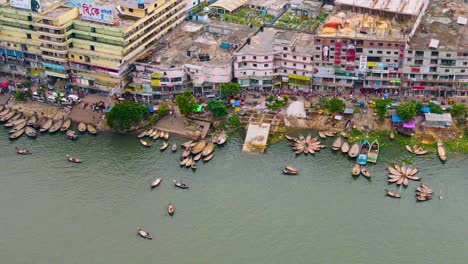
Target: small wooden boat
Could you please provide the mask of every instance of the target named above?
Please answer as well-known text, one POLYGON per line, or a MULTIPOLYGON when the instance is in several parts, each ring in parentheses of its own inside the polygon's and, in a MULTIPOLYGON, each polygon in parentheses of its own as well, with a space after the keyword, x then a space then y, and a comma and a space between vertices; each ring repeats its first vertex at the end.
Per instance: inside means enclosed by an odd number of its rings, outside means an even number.
POLYGON ((152 144, 144 140, 140 139, 140 143, 145 147, 150 147, 151 145, 152 144))
POLYGON ((161 183, 162 179, 163 178, 159 178, 155 179, 151 184, 151 187, 154 188, 156 187, 161 183))
POLYGON ((78 126, 78 130, 80 133, 84 133, 85 132, 87 127, 85 123, 81 122, 80 122, 78 126))
POLYGON ((366 177, 371 177, 371 173, 363 166, 362 165, 360 169, 361 173, 362 174, 366 177))
POLYGON ((219 135, 217 137, 218 139, 217 144, 219 145, 223 145, 227 140, 227 135, 225 130, 224 130, 222 131, 221 131, 219 135))
POLYGON ((191 157, 186 157, 188 158, 184 158, 180 163, 180 166, 185 166, 185 165, 188 161, 190 158, 191 157))
POLYGON ((337 137, 334 141, 331 148, 333 149, 331 150, 335 150, 335 151, 340 149, 342 145, 343 141, 341 137, 337 137))
POLYGON ((192 157, 189 157, 188 160, 185 165, 187 167, 191 167, 192 163, 193 163, 193 161, 192 157))
POLYGON ((357 158, 358 163, 362 165, 364 165, 367 163, 369 148, 370 150, 370 144, 368 140, 364 140, 361 145, 359 152, 359 154, 357 158))
POLYGON ((28 137, 35 138, 37 135, 37 133, 35 129, 31 127, 27 126, 25 129, 25 133, 28 137))
POLYGON ((151 129, 147 130, 146 133, 147 136, 151 136, 153 134, 154 130, 152 127, 151 129))
POLYGON ((201 152, 202 152, 206 145, 206 141, 204 140, 199 141, 192 149, 192 153, 194 154, 197 154, 201 152))
POLYGON ((152 237, 150 233, 139 228, 137 231, 138 235, 146 239, 152 240, 152 237))
POLYGON ((81 163, 83 162, 76 157, 74 156, 67 155, 67 159, 69 162, 76 163, 81 163))
POLYGON ((50 127, 49 132, 50 133, 54 133, 58 131, 62 126, 63 122, 63 120, 59 120, 56 122, 50 127))
POLYGON ((351 147, 349 151, 348 150, 348 155, 349 157, 354 158, 358 156, 360 147, 358 143, 354 143, 351 147))
POLYGON ((10 109, 5 108, 5 106, 4 105, 0 105, 0 116, 4 115, 5 112, 6 114, 9 110, 10 109), (4 111, 7 110, 8 110, 8 111, 4 111))
POLYGON ((187 148, 183 151, 182 156, 184 158, 188 157, 190 155, 191 151, 190 147, 188 148, 187 148))
POLYGON ((203 161, 207 162, 208 161, 212 159, 214 155, 214 153, 213 153, 208 156, 204 158, 203 157, 203 161))
POLYGON ((16 113, 16 111, 14 110, 10 111, 6 113, 8 114, 3 115, 0 119, 0 122, 5 122, 12 118, 16 113))
POLYGON ((197 142, 193 142, 190 144, 190 148, 192 148, 199 143, 197 142))
POLYGON ((193 159, 195 161, 199 161, 201 159, 202 155, 202 153, 200 153, 196 155, 193 159))
POLYGON ((171 148, 172 152, 176 152, 177 150, 177 144, 175 143, 174 142, 171 148))
POLYGON ((387 197, 388 196, 394 198, 401 198, 401 195, 395 192, 387 190, 388 189, 385 189, 387 197))
POLYGON ((86 128, 87 128, 88 133, 93 134, 91 135, 96 135, 97 133, 97 131, 95 127, 90 124, 87 124, 86 128))
POLYGON ((172 203, 169 203, 167 207, 167 210, 168 214, 172 216, 175 212, 175 211, 174 207, 172 203))
POLYGON ((209 142, 204 148, 202 152, 201 151, 202 155, 203 156, 207 156, 211 154, 212 152, 213 154, 214 148, 214 144, 211 142, 209 142))
POLYGON ((67 130, 66 135, 67 133, 67 138, 72 140, 76 140, 78 137, 78 136, 75 131, 71 130, 67 130))
POLYGON ((26 119, 16 119, 18 120, 9 121, 3 126, 8 127, 14 127, 24 122, 25 123, 27 122, 26 119))
POLYGON ((23 114, 21 112, 17 112, 14 116, 9 119, 8 121, 13 121, 17 120, 21 118, 23 114))
POLYGON ((183 146, 185 148, 189 148, 190 146, 193 142, 193 140, 192 140, 185 142, 180 145, 183 146))
POLYGON ((413 150, 414 154, 419 155, 424 155, 428 153, 428 151, 420 146, 416 145, 413 145, 413 150))
POLYGON ((342 153, 348 153, 349 149, 350 151, 350 146, 348 142, 346 141, 342 144, 341 149, 342 153))
POLYGON ((393 131, 392 130, 389 136, 390 140, 393 140, 395 137, 395 135, 393 131))
POLYGON ((286 170, 292 172, 298 173, 299 171, 299 170, 289 165, 287 165, 283 168, 286 170))
POLYGON ((24 122, 18 124, 9 131, 9 133, 14 133, 21 129, 25 128, 26 126, 26 120, 22 121, 24 122))
POLYGON ((287 140, 292 141, 294 140, 294 138, 286 134, 285 137, 287 140))
POLYGON ((351 120, 348 120, 345 125, 344 127, 344 131, 349 131, 349 130, 351 126, 351 120))
POLYGON ((368 153, 368 157, 367 161, 371 163, 376 163, 376 162, 378 158, 379 150, 380 146, 377 139, 376 140, 375 139, 371 145, 370 149, 368 153))
POLYGON ((156 130, 151 134, 151 138, 155 140, 157 140, 159 137, 159 132, 160 131, 156 130))
POLYGON ((218 138, 219 137, 214 136, 216 137, 211 138, 210 142, 215 143, 213 144, 217 144, 218 138))
POLYGON ((361 169, 359 164, 357 163, 353 166, 352 170, 352 174, 353 176, 357 176, 361 173, 361 169))
POLYGON ((15 150, 17 154, 24 155, 30 155, 33 153, 29 150, 20 148, 16 147, 15 146, 15 150))
POLYGON ((197 162, 193 160, 191 166, 192 169, 195 170, 197 169, 197 162))
POLYGON ((37 124, 38 120, 37 116, 33 115, 35 116, 30 117, 27 122, 27 125, 30 126, 35 126, 37 124))
POLYGON ((298 173, 299 172, 290 171, 284 168, 283 170, 283 174, 290 175, 297 175, 298 173))
POLYGON ((62 125, 60 129, 62 131, 60 132, 64 132, 66 131, 70 128, 71 124, 71 119, 69 118, 65 120, 62 125))
POLYGON ((41 126, 39 131, 41 132, 45 132, 49 130, 53 123, 53 120, 51 119, 47 119, 43 125, 41 126))
POLYGON ((327 137, 323 132, 319 131, 318 134, 320 138, 325 139, 327 137))
POLYGON ((25 131, 25 128, 23 128, 13 133, 8 137, 11 139, 16 139, 22 136, 22 135, 25 131))
POLYGON ((164 140, 168 140, 170 136, 169 132, 166 131, 164 136, 164 140))
POLYGON ((175 181, 174 179, 174 185, 178 188, 183 189, 187 189, 189 188, 188 185, 185 184, 180 181, 175 181))
POLYGON ((437 150, 439 158, 443 161, 445 161, 447 157, 446 156, 446 149, 442 141, 440 140, 438 140, 437 145, 437 150))
POLYGON ((414 153, 413 148, 412 150, 411 146, 407 145, 405 145, 405 148, 408 152, 413 153, 414 153))
POLYGON ((144 131, 142 132, 136 137, 141 138, 142 138, 146 136, 148 134, 146 133, 148 132, 144 131))
POLYGON ((331 137, 335 136, 336 133, 333 131, 325 131, 323 132, 327 137, 331 137))
POLYGON ((160 131, 159 134, 159 138, 162 138, 163 139, 165 135, 165 132, 164 131, 160 131))
POLYGON ((163 144, 160 148, 161 152, 162 151, 166 150, 169 145, 169 143, 167 142, 163 142, 163 144))

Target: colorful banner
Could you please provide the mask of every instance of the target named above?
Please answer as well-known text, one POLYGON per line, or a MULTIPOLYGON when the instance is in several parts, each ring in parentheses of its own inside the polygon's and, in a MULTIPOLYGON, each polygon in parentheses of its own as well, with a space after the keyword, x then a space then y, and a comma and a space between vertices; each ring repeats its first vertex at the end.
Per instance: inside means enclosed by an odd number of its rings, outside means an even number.
POLYGON ((329 61, 329 50, 330 52, 329 46, 325 45, 322 48, 322 60, 325 61, 329 61))
POLYGON ((341 42, 337 42, 336 44, 335 42, 334 59, 334 64, 336 65, 340 65, 341 63, 342 44, 341 42))
POLYGON ((366 55, 361 55, 360 58, 359 67, 359 71, 366 71, 367 57, 366 55))
POLYGON ((40 0, 10 0, 10 6, 18 8, 30 10, 38 12, 41 12, 41 5, 40 0))
POLYGON ((93 6, 89 4, 83 3, 81 8, 82 10, 82 17, 85 21, 86 20, 103 23, 108 24, 114 24, 114 17, 113 12, 114 6, 105 7, 96 5, 93 5, 93 6))
POLYGON ((367 67, 377 67, 378 65, 378 63, 376 62, 367 62, 367 67))
POLYGON ((311 79, 312 78, 308 76, 296 75, 292 74, 288 74, 288 78, 291 79, 295 79, 299 80, 310 81, 311 79))

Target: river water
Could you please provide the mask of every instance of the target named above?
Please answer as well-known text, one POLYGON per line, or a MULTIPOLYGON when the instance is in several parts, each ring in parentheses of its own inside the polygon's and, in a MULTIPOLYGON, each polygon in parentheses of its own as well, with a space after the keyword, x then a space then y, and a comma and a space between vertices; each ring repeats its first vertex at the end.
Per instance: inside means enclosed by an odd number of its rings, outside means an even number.
MULTIPOLYGON (((40 136, 35 140, 23 137, 16 141, 8 141, 6 129, 0 128, 0 263, 123 263, 358 263, 466 263, 468 259, 468 198, 467 155, 450 153, 444 165, 433 154, 414 158, 415 165, 421 168, 419 173, 434 190, 434 200, 418 204, 414 197, 415 182, 410 183, 410 187, 401 189, 402 199, 396 200, 384 196, 384 188, 396 189, 395 185, 387 186, 385 166, 390 162, 411 156, 397 146, 382 147, 378 163, 370 168, 373 176, 371 181, 361 177, 354 179, 350 173, 353 162, 344 155, 325 149, 314 156, 294 156, 286 140, 270 146, 263 156, 248 155, 241 152, 243 134, 233 136, 226 145, 216 150, 212 161, 200 165, 196 172, 178 167, 180 151, 176 154, 159 151, 160 140, 150 149, 143 148, 135 137, 115 135, 82 136, 75 142, 68 140, 61 134, 40 136), (281 168, 286 162, 300 169, 300 174, 296 176, 281 175, 281 168), (153 233, 154 240, 150 241, 137 237, 136 230, 139 226, 153 233), (34 152, 30 157, 14 154, 14 146, 26 147, 34 152), (175 179, 181 179, 190 186, 189 190, 176 189, 171 182, 175 179), (76 154, 85 163, 73 164, 66 161, 66 154, 76 154), (163 177, 163 183, 152 191, 148 186, 155 177, 163 177), (173 217, 168 216, 165 208, 170 201, 175 205, 176 213, 173 217)), ((179 143, 184 139, 170 139, 179 143)), ((330 146, 332 138, 325 141, 330 146)))

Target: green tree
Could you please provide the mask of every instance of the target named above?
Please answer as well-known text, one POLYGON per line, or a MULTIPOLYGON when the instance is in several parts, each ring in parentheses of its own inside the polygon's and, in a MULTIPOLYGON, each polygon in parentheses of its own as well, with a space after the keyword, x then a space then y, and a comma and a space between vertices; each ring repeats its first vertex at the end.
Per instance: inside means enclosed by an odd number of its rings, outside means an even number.
POLYGON ((266 98, 266 107, 271 110, 273 111, 277 111, 279 110, 286 105, 288 101, 288 97, 279 98, 275 96, 272 95, 266 98))
POLYGON ((418 111, 417 105, 416 101, 409 101, 400 104, 397 109, 397 114, 406 122, 407 122, 414 118, 416 115, 418 111))
POLYGON ((169 108, 167 104, 163 103, 161 104, 160 104, 157 111, 157 115, 160 117, 162 117, 166 115, 169 111, 169 108))
POLYGON ((465 103, 453 103, 452 107, 451 108, 451 115, 455 117, 461 117, 466 115, 467 111, 467 107, 465 103))
MULTIPOLYGON (((430 109, 431 113, 440 114, 444 113, 443 112, 443 110, 441 106, 435 103, 431 102, 429 102, 428 106, 430 109)), ((418 110, 420 109, 419 107, 418 110)))
POLYGON ((141 122, 143 118, 148 116, 149 110, 147 106, 143 104, 139 103, 135 103, 131 101, 127 101, 125 102, 116 104, 112 109, 107 115, 107 125, 113 129, 120 131, 124 133, 132 128, 132 126, 141 122))
POLYGON ((229 126, 236 128, 241 126, 242 125, 241 122, 240 118, 236 115, 234 115, 228 118, 228 122, 229 126))
POLYGON ((387 112, 387 107, 392 103, 392 99, 377 99, 373 101, 375 101, 376 109, 378 116, 380 121, 383 121, 387 112))
POLYGON ((328 108, 330 112, 337 112, 343 110, 344 106, 344 102, 341 99, 337 98, 332 98, 330 101, 329 106, 328 108))
POLYGON ((231 83, 224 83, 220 84, 220 89, 222 98, 223 97, 230 97, 239 93, 240 93, 241 89, 240 85, 239 84, 230 82, 231 83))
POLYGON ((176 104, 178 107, 181 114, 185 115, 192 114, 195 110, 197 106, 197 102, 190 89, 186 89, 183 93, 184 94, 178 95, 176 97, 176 104))
POLYGON ((19 101, 26 101, 26 93, 24 91, 20 90, 16 92, 15 95, 15 99, 19 101))
POLYGON ((207 108, 217 117, 223 117, 227 115, 227 109, 225 105, 224 101, 220 100, 213 100, 208 103, 207 108))

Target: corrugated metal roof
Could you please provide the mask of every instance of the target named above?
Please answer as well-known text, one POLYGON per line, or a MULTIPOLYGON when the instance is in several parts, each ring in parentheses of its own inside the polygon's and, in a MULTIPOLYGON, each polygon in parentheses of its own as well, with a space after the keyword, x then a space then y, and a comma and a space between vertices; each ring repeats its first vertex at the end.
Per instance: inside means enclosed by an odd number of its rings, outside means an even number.
POLYGON ((231 12, 246 4, 247 0, 220 0, 210 5, 209 7, 213 7, 220 8, 224 9, 230 12, 231 12))
POLYGON ((447 113, 443 114, 438 114, 426 113, 425 116, 426 121, 433 122, 452 122, 452 119, 451 114, 447 113))

